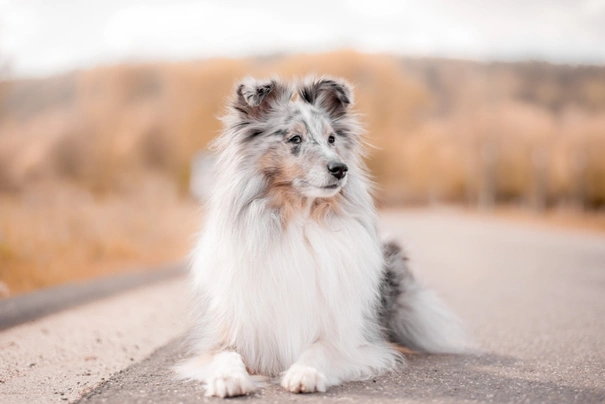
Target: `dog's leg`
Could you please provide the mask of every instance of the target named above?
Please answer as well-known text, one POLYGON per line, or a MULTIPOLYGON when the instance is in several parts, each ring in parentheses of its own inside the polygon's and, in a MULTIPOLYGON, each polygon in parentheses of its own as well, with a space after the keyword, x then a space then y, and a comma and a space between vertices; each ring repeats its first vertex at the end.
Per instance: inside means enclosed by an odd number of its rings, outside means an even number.
POLYGON ((299 358, 286 372, 282 379, 281 383, 282 387, 293 393, 300 393, 325 392, 327 385, 326 373, 329 369, 329 358, 327 348, 324 344, 318 342, 313 344, 303 352, 299 358))
POLYGON ((205 377, 204 377, 206 393, 207 396, 230 397, 244 395, 255 391, 255 385, 251 377, 248 373, 241 357, 238 353, 231 351, 224 351, 214 355, 205 370, 205 377))

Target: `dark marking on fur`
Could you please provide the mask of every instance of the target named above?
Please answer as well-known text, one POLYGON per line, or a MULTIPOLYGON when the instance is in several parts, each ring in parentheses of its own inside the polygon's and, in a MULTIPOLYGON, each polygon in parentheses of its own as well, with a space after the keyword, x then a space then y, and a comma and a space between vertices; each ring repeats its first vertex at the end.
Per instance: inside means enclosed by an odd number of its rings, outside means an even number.
MULTIPOLYGON (((242 140, 245 142, 250 141, 262 135, 267 133, 267 130, 256 127, 257 128, 250 128, 246 133, 245 131, 245 135, 242 140)), ((285 137, 288 133, 287 131, 282 129, 283 130, 278 130, 265 136, 274 136, 281 137, 281 138, 285 137)))
POLYGON ((331 119, 337 119, 341 117, 345 114, 348 107, 352 102, 351 90, 345 82, 337 82, 336 80, 328 78, 321 78, 303 86, 299 90, 299 94, 303 100, 310 104, 314 105, 327 113, 331 119))
POLYGON ((245 127, 249 125, 251 123, 248 121, 243 120, 243 121, 238 122, 232 125, 231 127, 234 129, 240 129, 245 127))
POLYGON ((248 113, 245 109, 238 106, 233 106, 234 109, 239 112, 243 115, 247 116, 249 115, 248 113))
POLYGON ((278 136, 285 137, 288 133, 288 131, 283 129, 279 129, 281 130, 278 130, 273 133, 272 132, 272 136, 278 136))
POLYGON ((303 120, 302 123, 304 124, 305 128, 307 134, 311 134, 311 130, 307 122, 303 120))
POLYGON ((309 104, 313 104, 314 101, 316 97, 316 94, 313 87, 309 87, 305 86, 305 87, 301 88, 299 92, 300 96, 309 104))
POLYGON ((237 91, 237 95, 244 98, 248 105, 254 107, 260 105, 266 97, 270 94, 274 87, 276 83, 272 82, 264 85, 257 86, 256 89, 247 87, 244 83, 240 84, 237 91))
POLYGON ((349 136, 349 132, 345 129, 339 128, 340 129, 335 129, 334 132, 337 136, 343 137, 347 137, 349 136))
POLYGON ((257 137, 264 133, 264 131, 260 129, 251 129, 248 134, 248 140, 252 139, 253 138, 257 137))
POLYGON ((409 348, 418 352, 437 353, 457 353, 465 350, 466 336, 455 316, 447 310, 443 303, 420 283, 415 278, 409 268, 406 256, 398 245, 392 242, 383 243, 383 278, 380 286, 381 304, 377 313, 384 338, 393 343, 409 348))
POLYGON ((291 98, 292 92, 290 87, 276 80, 256 80, 248 78, 238 85, 235 92, 235 97, 231 104, 231 108, 243 118, 251 120, 262 121, 266 120, 271 112, 281 103, 284 103, 291 98))
POLYGON ((384 260, 383 277, 380 288, 381 304, 379 310, 379 320, 386 338, 392 342, 398 343, 397 336, 392 334, 389 324, 392 318, 396 317, 397 300, 401 294, 406 293, 406 285, 411 285, 414 281, 414 277, 408 266, 408 259, 399 245, 392 241, 384 243, 382 247, 384 260))

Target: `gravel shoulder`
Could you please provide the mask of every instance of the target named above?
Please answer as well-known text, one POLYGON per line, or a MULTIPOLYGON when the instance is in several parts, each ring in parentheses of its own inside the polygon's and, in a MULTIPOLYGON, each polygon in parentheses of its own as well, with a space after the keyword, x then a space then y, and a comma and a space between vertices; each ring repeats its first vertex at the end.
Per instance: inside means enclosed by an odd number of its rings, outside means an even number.
POLYGON ((143 287, 90 303, 3 331, 0 335, 0 402, 5 404, 73 402, 92 390, 121 370, 144 359, 176 337, 185 332, 185 300, 183 291, 187 291, 186 280, 182 277, 151 286, 143 287))

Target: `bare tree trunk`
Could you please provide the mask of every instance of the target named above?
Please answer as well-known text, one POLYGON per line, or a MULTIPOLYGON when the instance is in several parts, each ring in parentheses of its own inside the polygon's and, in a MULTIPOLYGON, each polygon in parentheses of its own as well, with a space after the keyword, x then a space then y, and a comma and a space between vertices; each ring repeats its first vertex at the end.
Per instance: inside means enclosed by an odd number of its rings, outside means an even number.
POLYGON ((588 152, 586 143, 582 142, 574 148, 572 160, 572 207, 579 210, 584 210, 586 207, 586 186, 587 164, 588 152))
POLYGON ((477 170, 476 147, 476 142, 472 139, 467 139, 464 147, 465 163, 465 182, 464 186, 465 198, 465 202, 467 206, 472 206, 476 203, 477 197, 477 190, 474 182, 477 170))
POLYGON ((548 180, 548 152, 542 143, 534 146, 531 153, 532 171, 532 183, 530 199, 530 205, 533 210, 538 211, 542 211, 546 208, 546 203, 548 180))
POLYGON ((479 151, 480 165, 478 174, 479 176, 479 190, 478 205, 480 209, 491 209, 495 205, 496 199, 496 186, 497 176, 496 171, 497 149, 493 137, 489 136, 481 142, 479 151))

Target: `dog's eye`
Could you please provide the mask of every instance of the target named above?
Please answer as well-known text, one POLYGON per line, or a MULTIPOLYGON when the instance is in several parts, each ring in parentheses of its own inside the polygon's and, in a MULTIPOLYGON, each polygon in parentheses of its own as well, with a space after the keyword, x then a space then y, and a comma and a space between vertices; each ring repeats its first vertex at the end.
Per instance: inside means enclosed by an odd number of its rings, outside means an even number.
POLYGON ((331 134, 328 138, 328 143, 333 144, 335 141, 335 137, 332 135, 331 134))
POLYGON ((301 136, 297 135, 295 136, 294 136, 288 140, 289 143, 298 144, 299 144, 303 141, 302 140, 301 136))

